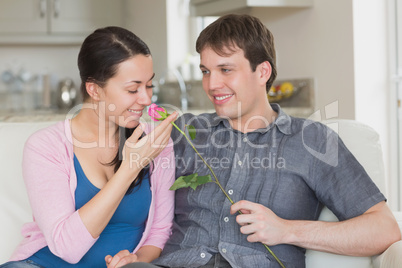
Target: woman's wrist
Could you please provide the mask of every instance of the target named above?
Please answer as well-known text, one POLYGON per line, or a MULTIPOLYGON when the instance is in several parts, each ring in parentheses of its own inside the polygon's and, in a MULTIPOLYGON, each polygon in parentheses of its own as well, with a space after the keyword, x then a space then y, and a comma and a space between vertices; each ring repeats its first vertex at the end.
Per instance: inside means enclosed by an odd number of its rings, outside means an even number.
POLYGON ((146 246, 142 246, 135 254, 137 255, 137 262, 145 262, 149 263, 160 256, 162 250, 159 248, 155 246, 148 245, 144 245, 146 246))

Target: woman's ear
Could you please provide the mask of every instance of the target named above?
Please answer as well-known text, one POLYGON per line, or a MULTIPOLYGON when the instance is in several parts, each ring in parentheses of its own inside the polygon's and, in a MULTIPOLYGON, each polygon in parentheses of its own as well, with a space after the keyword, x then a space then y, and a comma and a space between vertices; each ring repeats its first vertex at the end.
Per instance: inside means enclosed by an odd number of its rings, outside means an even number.
POLYGON ((100 100, 99 91, 99 86, 96 84, 92 82, 86 82, 85 84, 86 90, 88 94, 93 100, 98 101, 100 100))

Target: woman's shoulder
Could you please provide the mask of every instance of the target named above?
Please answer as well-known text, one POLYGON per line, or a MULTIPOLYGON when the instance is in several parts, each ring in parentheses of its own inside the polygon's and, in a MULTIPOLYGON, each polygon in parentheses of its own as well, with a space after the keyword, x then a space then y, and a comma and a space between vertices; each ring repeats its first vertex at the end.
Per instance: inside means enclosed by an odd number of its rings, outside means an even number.
POLYGON ((58 143, 66 143, 67 141, 71 141, 71 133, 70 128, 69 121, 68 119, 60 121, 38 130, 31 135, 26 142, 26 145, 36 146, 40 146, 44 143, 49 144, 47 145, 58 143))

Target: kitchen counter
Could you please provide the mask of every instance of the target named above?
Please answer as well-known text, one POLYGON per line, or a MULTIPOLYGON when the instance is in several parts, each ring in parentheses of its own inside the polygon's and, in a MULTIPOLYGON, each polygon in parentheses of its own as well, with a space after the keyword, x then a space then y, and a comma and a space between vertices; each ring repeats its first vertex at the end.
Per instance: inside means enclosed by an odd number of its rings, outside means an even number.
MULTIPOLYGON (((28 112, 11 113, 4 111, 0 112, 0 122, 25 122, 32 121, 30 122, 53 121, 60 121, 65 119, 74 117, 74 111, 67 111, 53 110, 36 110, 28 112)), ((300 108, 284 107, 283 110, 288 114, 292 116, 304 118, 310 117, 314 113, 313 109, 309 108, 300 108)), ((213 109, 203 109, 199 108, 197 109, 189 109, 186 113, 200 114, 203 113, 212 113, 216 111, 213 109)), ((144 112, 143 119, 146 121, 151 121, 150 117, 144 112)), ((179 111, 179 115, 183 113, 182 111, 179 111)), ((170 112, 168 108, 168 112, 170 112)))
MULTIPOLYGON (((21 112, 13 113, 4 111, 0 111, 0 122, 31 122, 52 121, 59 121, 64 120, 68 118, 73 118, 76 111, 74 110, 66 111, 54 110, 51 109, 47 110, 35 110, 27 112, 21 112)), ((214 112, 214 109, 190 109, 185 113, 191 113, 195 114, 208 113, 214 112)), ((148 114, 144 113, 143 118, 146 122, 151 120, 148 114)), ((179 114, 182 114, 183 112, 179 110, 179 114)), ((168 109, 169 112, 173 112, 171 111, 168 109)))

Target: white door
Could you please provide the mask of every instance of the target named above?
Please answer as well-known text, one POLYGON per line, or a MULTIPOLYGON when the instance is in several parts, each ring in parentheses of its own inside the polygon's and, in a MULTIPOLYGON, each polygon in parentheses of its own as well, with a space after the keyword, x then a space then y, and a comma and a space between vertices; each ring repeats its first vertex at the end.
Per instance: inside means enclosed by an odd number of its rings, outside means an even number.
POLYGON ((49 15, 50 23, 50 32, 53 34, 86 34, 91 32, 97 28, 112 25, 121 25, 122 21, 121 10, 122 8, 120 0, 50 0, 50 9, 51 11, 49 15))
POLYGON ((0 34, 45 34, 47 31, 47 0, 0 0, 0 34))
POLYGON ((395 79, 394 80, 396 84, 395 87, 395 93, 391 95, 396 99, 391 101, 391 106, 395 106, 394 110, 395 116, 392 118, 395 118, 394 122, 396 125, 394 129, 396 132, 396 137, 394 140, 398 143, 396 144, 397 150, 397 166, 398 178, 398 182, 394 184, 398 188, 399 206, 399 210, 402 210, 402 0, 395 0, 394 5, 396 7, 395 18, 395 43, 396 61, 394 75, 395 79))

